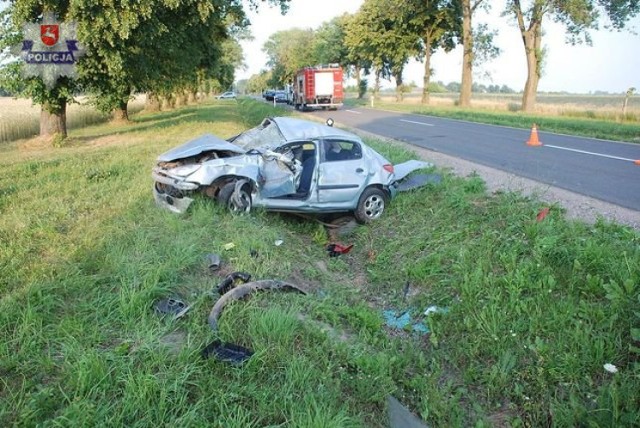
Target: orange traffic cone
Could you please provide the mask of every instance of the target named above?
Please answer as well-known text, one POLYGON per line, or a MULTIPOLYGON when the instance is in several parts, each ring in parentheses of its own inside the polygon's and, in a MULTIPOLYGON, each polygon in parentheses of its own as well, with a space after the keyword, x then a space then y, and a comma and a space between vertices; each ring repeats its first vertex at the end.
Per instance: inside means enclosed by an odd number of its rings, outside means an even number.
POLYGON ((542 144, 539 140, 538 136, 537 127, 535 124, 533 124, 529 140, 526 143, 527 145, 532 146, 542 146, 542 144))

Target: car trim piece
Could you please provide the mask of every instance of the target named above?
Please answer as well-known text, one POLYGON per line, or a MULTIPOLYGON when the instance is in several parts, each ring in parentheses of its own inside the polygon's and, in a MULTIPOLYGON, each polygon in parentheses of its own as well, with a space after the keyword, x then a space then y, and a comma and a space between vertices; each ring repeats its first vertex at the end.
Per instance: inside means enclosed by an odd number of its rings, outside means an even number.
POLYGON ((318 186, 318 189, 321 190, 342 189, 349 189, 361 187, 359 185, 355 184, 340 184, 338 185, 322 185, 318 186))

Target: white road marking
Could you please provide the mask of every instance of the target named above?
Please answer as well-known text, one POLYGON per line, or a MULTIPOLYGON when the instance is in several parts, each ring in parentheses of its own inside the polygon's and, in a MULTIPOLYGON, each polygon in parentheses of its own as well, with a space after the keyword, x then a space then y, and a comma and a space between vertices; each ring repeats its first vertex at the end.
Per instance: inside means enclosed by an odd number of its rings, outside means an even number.
POLYGON ((435 125, 427 123, 414 121, 408 120, 400 119, 400 121, 410 123, 422 125, 427 126, 435 126, 435 125))
POLYGON ((599 153, 591 152, 575 149, 558 146, 553 145, 543 144, 543 147, 555 148, 556 149, 574 152, 584 154, 602 157, 618 160, 633 162, 635 163, 637 160, 621 157, 610 155, 599 153))
POLYGON ((351 110, 346 110, 344 111, 356 114, 362 114, 362 113, 357 111, 351 110))

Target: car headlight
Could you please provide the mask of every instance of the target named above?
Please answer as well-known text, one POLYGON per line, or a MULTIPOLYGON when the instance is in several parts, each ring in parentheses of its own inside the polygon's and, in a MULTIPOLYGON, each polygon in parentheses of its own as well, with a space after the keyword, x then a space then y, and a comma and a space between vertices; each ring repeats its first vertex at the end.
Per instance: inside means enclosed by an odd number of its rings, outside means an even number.
POLYGON ((202 167, 201 166, 200 164, 194 164, 190 165, 187 165, 181 166, 174 168, 169 171, 172 175, 174 175, 182 177, 186 177, 192 174, 202 167))

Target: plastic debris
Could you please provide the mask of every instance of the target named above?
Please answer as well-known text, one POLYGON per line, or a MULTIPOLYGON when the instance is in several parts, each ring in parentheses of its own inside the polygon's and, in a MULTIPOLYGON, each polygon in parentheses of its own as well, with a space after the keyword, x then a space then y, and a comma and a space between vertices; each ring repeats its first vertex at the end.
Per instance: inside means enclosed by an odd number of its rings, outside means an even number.
POLYGON ((235 248, 235 244, 232 242, 225 244, 224 243, 223 247, 224 250, 228 250, 227 251, 232 249, 235 248))
POLYGON ((247 348, 235 344, 223 342, 216 340, 205 347, 202 351, 202 357, 206 359, 210 357, 216 358, 217 360, 235 365, 240 365, 247 361, 252 356, 254 352, 247 348))
POLYGON ((392 396, 388 396, 387 399, 388 408, 389 426, 391 428, 427 428, 419 418, 418 418, 405 407, 395 398, 392 396))
POLYGON ((206 257, 207 266, 210 271, 217 271, 220 267, 221 263, 221 259, 219 255, 217 254, 208 254, 206 257))
POLYGON ((415 189, 424 186, 428 184, 432 184, 436 185, 442 183, 442 176, 437 174, 417 174, 406 178, 395 184, 396 189, 401 192, 415 189))
POLYGON ((281 239, 278 239, 274 242, 275 246, 280 246, 285 242, 281 239))
POLYGON ((434 306, 430 306, 425 310, 424 315, 427 316, 433 313, 441 313, 445 314, 449 312, 449 309, 447 308, 443 308, 433 305, 434 306))
POLYGON ((537 222, 540 222, 544 220, 549 213, 550 212, 550 208, 549 207, 545 207, 539 211, 536 218, 537 222))
POLYGON ((383 314, 385 321, 385 323, 388 327, 399 330, 404 330, 410 326, 411 326, 411 330, 418 333, 425 334, 430 332, 429 328, 423 323, 420 322, 412 324, 411 316, 408 311, 399 314, 394 310, 384 310, 383 314))
POLYGON ((610 373, 614 373, 614 374, 618 372, 618 368, 614 365, 609 363, 605 364, 604 364, 603 368, 608 372, 610 373))
POLYGON ((245 283, 249 281, 251 277, 251 275, 245 272, 234 272, 226 276, 225 279, 218 285, 217 289, 218 293, 222 295, 226 293, 237 284, 238 281, 245 283))
POLYGON ((354 245, 355 244, 353 244, 346 246, 342 244, 338 243, 331 243, 326 246, 326 251, 328 251, 330 257, 336 257, 340 255, 346 254, 350 252, 354 245))
POLYGON ((181 300, 174 298, 168 298, 157 301, 154 305, 155 312, 164 315, 173 315, 174 319, 180 318, 186 314, 191 307, 181 300))

